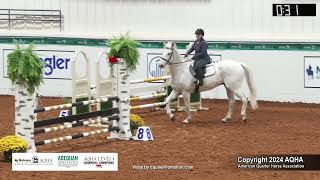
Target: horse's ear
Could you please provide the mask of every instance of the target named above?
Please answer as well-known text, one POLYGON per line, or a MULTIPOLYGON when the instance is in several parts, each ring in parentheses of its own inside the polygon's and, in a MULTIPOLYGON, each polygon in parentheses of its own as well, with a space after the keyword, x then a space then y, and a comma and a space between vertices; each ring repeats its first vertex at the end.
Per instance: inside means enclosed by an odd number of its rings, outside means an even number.
POLYGON ((175 48, 176 46, 176 44, 173 40, 172 42, 172 48, 175 48))
POLYGON ((163 46, 166 47, 166 43, 167 42, 163 41, 163 46))

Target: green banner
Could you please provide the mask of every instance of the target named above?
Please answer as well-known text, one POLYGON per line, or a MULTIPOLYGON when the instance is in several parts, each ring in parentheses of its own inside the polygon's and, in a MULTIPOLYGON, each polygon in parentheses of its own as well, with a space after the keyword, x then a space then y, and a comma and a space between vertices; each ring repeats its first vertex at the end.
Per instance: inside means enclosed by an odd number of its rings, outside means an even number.
MULTIPOLYGON (((282 50, 289 51, 287 50, 302 51, 320 51, 320 42, 314 43, 290 42, 252 42, 246 41, 240 42, 212 41, 208 41, 208 49, 211 50, 282 50)), ((78 38, 54 37, 0 37, 0 44, 14 44, 17 40, 21 43, 29 43, 33 42, 36 44, 61 45, 70 45, 93 46, 106 46, 107 39, 100 39, 78 38)), ((163 49, 163 41, 140 41, 142 44, 141 48, 152 48, 163 49)), ((178 49, 185 49, 190 42, 181 41, 177 41, 177 45, 178 49)))

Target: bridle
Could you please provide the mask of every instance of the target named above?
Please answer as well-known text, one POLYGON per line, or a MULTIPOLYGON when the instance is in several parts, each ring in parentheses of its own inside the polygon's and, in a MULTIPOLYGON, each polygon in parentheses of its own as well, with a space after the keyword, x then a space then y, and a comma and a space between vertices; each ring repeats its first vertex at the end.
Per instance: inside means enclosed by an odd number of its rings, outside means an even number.
POLYGON ((185 63, 190 61, 192 60, 189 60, 181 62, 170 62, 172 58, 173 60, 174 55, 174 51, 173 53, 174 49, 172 48, 165 47, 167 48, 165 49, 170 49, 171 50, 171 54, 169 58, 167 59, 166 59, 162 57, 160 58, 165 61, 166 61, 168 65, 172 65, 185 63))
POLYGON ((171 64, 170 61, 172 58, 173 56, 174 58, 173 48, 167 48, 166 46, 166 49, 170 49, 171 50, 171 54, 169 58, 170 59, 166 59, 162 57, 160 58, 168 63, 166 64, 171 64))

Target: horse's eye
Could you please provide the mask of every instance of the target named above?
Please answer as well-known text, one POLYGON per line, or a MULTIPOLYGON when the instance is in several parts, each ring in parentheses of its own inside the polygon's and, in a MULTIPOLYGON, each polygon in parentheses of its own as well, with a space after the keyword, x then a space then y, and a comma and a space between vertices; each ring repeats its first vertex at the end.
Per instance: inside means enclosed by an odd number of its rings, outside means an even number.
POLYGON ((166 54, 168 55, 172 54, 170 53, 170 52, 166 54))

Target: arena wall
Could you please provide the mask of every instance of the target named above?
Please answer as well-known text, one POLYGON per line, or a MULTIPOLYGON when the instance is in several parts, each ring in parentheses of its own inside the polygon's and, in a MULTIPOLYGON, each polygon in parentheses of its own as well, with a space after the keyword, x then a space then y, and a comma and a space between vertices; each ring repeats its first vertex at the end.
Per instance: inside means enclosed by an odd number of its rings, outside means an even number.
MULTIPOLYGON (((299 1, 295 0, 245 0, 238 1, 230 0, 201 0, 195 1, 183 0, 70 0, 2 0, 1 9, 28 9, 61 10, 63 17, 63 31, 53 30, 29 29, 14 30, 0 29, 0 94, 10 94, 12 86, 6 75, 6 56, 14 46, 13 40, 17 39, 24 43, 35 42, 37 51, 50 65, 46 67, 45 84, 40 88, 39 95, 50 96, 71 96, 71 69, 70 62, 72 55, 75 51, 82 50, 88 55, 91 61, 92 72, 99 53, 105 49, 105 40, 125 32, 130 32, 130 35, 144 43, 143 47, 139 49, 141 56, 138 71, 132 74, 132 79, 139 79, 162 75, 162 71, 156 68, 154 61, 161 52, 163 40, 174 40, 178 42, 179 49, 183 54, 188 43, 195 39, 193 33, 196 28, 200 27, 206 30, 205 38, 209 43, 209 52, 215 61, 230 59, 247 63, 252 69, 257 87, 259 100, 299 102, 318 103, 320 95, 319 88, 320 68, 320 16, 308 17, 272 17, 272 3, 317 3, 317 13, 320 13, 320 2, 316 0, 299 1), (313 68, 308 70, 309 64, 313 68), (314 78, 309 74, 314 73, 314 78)), ((203 97, 210 98, 225 98, 226 94, 222 86, 215 90, 203 93, 203 97)), ((108 66, 102 66, 103 73, 108 75, 108 66)), ((79 63, 79 72, 83 73, 83 63, 79 63)), ((96 76, 92 75, 92 83, 96 76)))
MULTIPOLYGON (((209 52, 211 56, 215 61, 231 59, 243 62, 249 65, 253 72, 255 81, 258 91, 258 99, 271 101, 296 102, 319 103, 319 95, 320 97, 318 71, 317 72, 314 65, 314 79, 310 80, 308 76, 307 69, 310 63, 320 64, 320 45, 317 43, 279 43, 247 42, 209 42, 209 52)), ((55 56, 56 62, 58 58, 67 59, 71 59, 72 55, 74 51, 81 50, 88 54, 92 65, 92 73, 94 73, 93 65, 97 60, 98 53, 105 50, 105 40, 101 39, 92 39, 46 38, 37 37, 39 38, 20 38, 21 41, 34 41, 38 43, 36 49, 39 54, 42 58, 51 58, 55 56)), ((45 83, 40 89, 39 94, 45 96, 71 96, 71 67, 66 68, 60 62, 60 69, 56 66, 52 74, 46 76, 45 83)), ((140 63, 137 71, 132 74, 132 79, 141 79, 163 75, 158 70, 154 64, 157 56, 161 55, 162 47, 162 42, 148 41, 143 41, 143 48, 139 49, 141 54, 140 63)), ((0 65, 1 69, 0 74, 0 94, 10 94, 12 86, 5 73, 6 71, 6 55, 10 49, 14 48, 13 39, 20 39, 18 38, 3 38, 0 47, 0 65)), ((222 86, 216 89, 202 94, 204 98, 226 98, 225 92, 222 86)), ((178 42, 179 51, 184 54, 187 42, 178 42)), ((105 64, 101 69, 102 73, 108 75, 108 66, 105 64)), ((84 68, 82 63, 79 63, 79 74, 83 73, 84 68)), ((47 67, 46 72, 52 69, 47 67)), ((94 75, 92 75, 92 81, 94 82, 94 75)))
MULTIPOLYGON (((1 0, 1 9, 9 8, 16 9, 38 9, 61 10, 63 15, 63 25, 64 27, 62 32, 50 32, 56 35, 62 34, 71 36, 76 35, 81 37, 90 35, 109 38, 115 35, 129 31, 131 35, 139 39, 154 40, 193 40, 192 34, 196 28, 200 27, 206 30, 206 39, 211 41, 220 40, 251 40, 255 39, 260 40, 283 40, 290 41, 297 38, 301 40, 312 41, 319 38, 320 28, 320 17, 272 17, 272 3, 317 3, 317 12, 320 12, 320 2, 316 0, 299 1, 295 0, 243 0, 239 1, 231 0, 199 0, 195 1, 187 0, 66 0, 1 0)), ((26 32, 18 31, 20 35, 30 33, 34 35, 34 30, 27 30, 26 32)), ((0 30, 6 34, 11 34, 13 31, 0 30)))

